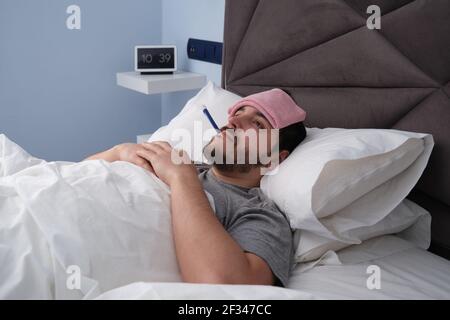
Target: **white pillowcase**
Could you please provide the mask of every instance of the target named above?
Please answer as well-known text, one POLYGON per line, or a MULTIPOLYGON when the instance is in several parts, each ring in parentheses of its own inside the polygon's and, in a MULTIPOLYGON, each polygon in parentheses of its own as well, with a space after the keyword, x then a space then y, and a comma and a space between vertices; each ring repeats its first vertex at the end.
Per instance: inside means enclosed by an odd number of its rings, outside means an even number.
POLYGON ((353 244, 359 244, 364 241, 378 236, 402 232, 401 236, 421 247, 427 249, 430 243, 431 237, 430 231, 431 221, 431 215, 423 208, 408 199, 404 199, 397 207, 381 220, 373 225, 366 225, 349 230, 345 232, 346 237, 354 240, 349 242, 334 240, 317 235, 307 230, 301 230, 297 229, 295 232, 296 243, 295 262, 306 262, 318 259, 329 251, 337 251, 353 244))
POLYGON ((164 126, 159 129, 149 138, 148 142, 157 141, 167 141, 172 147, 185 150, 193 161, 198 162, 203 162, 202 149, 211 138, 216 133, 206 118, 202 111, 204 104, 219 127, 224 126, 227 122, 228 115, 227 114, 228 109, 242 98, 235 94, 216 86, 213 82, 209 81, 206 86, 199 91, 194 97, 189 100, 179 114, 170 121, 168 125, 164 126), (183 145, 183 141, 178 137, 178 134, 186 134, 192 137, 190 145, 183 145))
POLYGON ((403 230, 408 221, 395 218, 395 209, 407 195, 418 181, 425 168, 433 147, 432 135, 387 129, 338 129, 334 128, 322 129, 313 128, 308 130, 308 136, 280 166, 277 174, 264 176, 261 182, 262 191, 276 203, 283 212, 289 217, 292 228, 301 230, 297 235, 296 260, 302 262, 316 259, 329 250, 336 250, 352 244, 356 244, 374 235, 387 234, 403 230))
MULTIPOLYGON (((261 187, 268 197, 275 201, 281 210, 288 214, 293 228, 307 229, 307 220, 311 217, 315 219, 324 218, 339 211, 374 189, 402 172, 418 159, 423 152, 425 143, 423 139, 427 135, 396 130, 366 129, 344 129, 332 128, 322 129, 312 128, 307 130, 307 137, 279 167, 276 174, 264 176, 261 182, 261 187)), ((416 172, 418 180, 422 172, 416 172)))

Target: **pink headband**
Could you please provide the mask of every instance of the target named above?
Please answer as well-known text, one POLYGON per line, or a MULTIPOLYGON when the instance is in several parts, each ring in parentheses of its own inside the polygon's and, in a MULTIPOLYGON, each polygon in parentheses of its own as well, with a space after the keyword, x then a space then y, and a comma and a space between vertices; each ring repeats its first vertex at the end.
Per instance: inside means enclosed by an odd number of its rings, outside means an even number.
POLYGON ((243 98, 233 105, 228 111, 228 115, 231 116, 241 107, 246 105, 254 107, 263 114, 274 128, 279 129, 283 128, 295 123, 304 121, 306 117, 306 112, 294 102, 292 98, 287 93, 280 89, 277 88, 254 94, 243 98))

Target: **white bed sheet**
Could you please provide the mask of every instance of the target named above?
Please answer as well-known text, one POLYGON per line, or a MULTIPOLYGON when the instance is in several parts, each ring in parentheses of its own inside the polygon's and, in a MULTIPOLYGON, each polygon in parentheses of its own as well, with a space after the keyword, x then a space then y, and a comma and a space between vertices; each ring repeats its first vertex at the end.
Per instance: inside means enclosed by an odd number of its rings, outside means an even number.
POLYGON ((97 297, 97 299, 271 299, 450 299, 450 262, 396 236, 381 236, 339 251, 337 256, 330 252, 327 258, 309 265, 298 265, 293 271, 287 288, 283 288, 268 286, 244 285, 219 285, 176 283, 149 283, 139 282, 111 290, 97 297), (371 265, 377 265, 380 269, 380 289, 368 289, 366 283, 369 275, 366 268, 371 265))
POLYGON ((422 249, 409 242, 395 236, 382 236, 345 249, 339 252, 340 265, 322 265, 316 266, 305 272, 294 271, 291 276, 289 285, 290 289, 300 289, 307 292, 320 299, 450 299, 450 261, 422 249), (366 283, 369 276, 367 270, 370 265, 378 266, 380 270, 380 289, 368 289, 366 283))

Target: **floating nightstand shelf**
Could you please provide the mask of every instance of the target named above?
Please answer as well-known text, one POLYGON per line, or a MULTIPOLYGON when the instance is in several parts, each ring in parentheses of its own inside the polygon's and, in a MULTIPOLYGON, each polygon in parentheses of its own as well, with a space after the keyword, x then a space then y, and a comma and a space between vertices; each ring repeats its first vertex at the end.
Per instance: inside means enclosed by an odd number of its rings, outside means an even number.
POLYGON ((162 74, 142 75, 138 72, 127 72, 117 73, 117 85, 148 95, 153 94, 189 90, 201 88, 206 84, 206 76, 201 74, 182 71, 177 71, 172 74, 162 74))

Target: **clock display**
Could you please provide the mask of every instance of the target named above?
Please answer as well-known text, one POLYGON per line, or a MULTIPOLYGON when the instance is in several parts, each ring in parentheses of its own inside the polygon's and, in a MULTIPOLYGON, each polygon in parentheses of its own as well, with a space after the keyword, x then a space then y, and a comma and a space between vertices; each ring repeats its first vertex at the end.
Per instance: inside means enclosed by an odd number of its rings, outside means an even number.
POLYGON ((141 70, 168 69, 175 69, 175 47, 154 47, 152 48, 137 48, 136 53, 137 65, 137 69, 141 70))

